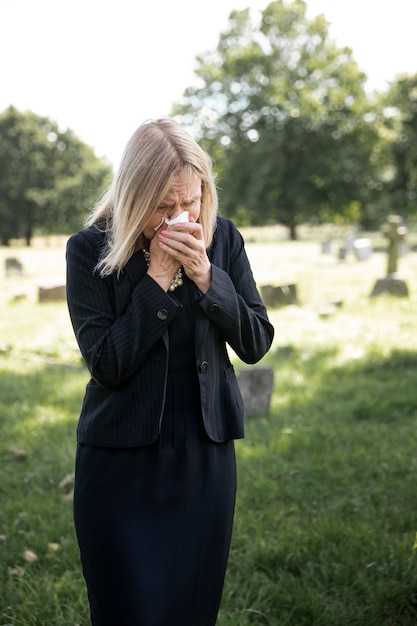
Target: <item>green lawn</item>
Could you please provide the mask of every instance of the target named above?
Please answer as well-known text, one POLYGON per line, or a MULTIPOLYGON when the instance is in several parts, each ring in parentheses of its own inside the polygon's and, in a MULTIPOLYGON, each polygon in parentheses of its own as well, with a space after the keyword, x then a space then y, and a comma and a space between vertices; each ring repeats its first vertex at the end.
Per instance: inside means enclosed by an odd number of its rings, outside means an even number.
MULTIPOLYGON (((247 243, 257 282, 296 282, 301 305, 270 311, 277 335, 272 349, 262 363, 274 367, 275 379, 270 415, 247 420, 246 438, 237 444, 239 486, 234 534, 218 626, 409 626, 417 624, 417 552, 415 546, 417 527, 417 454, 415 440, 417 409, 417 254, 411 251, 399 264, 410 290, 410 298, 368 298, 375 280, 385 273, 385 253, 377 252, 364 264, 349 258, 344 264, 320 252, 320 241, 311 237, 294 243, 266 238, 247 243), (324 304, 336 297, 344 303, 329 316, 321 315, 324 304)), ((62 268, 62 244, 39 250, 1 250, 1 254, 25 254, 25 277, 1 278, 0 356, 0 626, 88 626, 88 611, 72 523, 71 499, 75 427, 87 374, 82 367, 63 303, 41 305, 36 302, 36 282, 43 267, 62 268), (13 300, 16 292, 26 292, 27 298, 13 300)))

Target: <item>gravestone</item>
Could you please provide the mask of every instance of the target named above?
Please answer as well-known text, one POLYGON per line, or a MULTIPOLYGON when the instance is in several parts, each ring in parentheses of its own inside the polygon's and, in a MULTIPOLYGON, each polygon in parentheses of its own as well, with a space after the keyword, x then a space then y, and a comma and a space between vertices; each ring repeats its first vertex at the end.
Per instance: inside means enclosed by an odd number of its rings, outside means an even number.
POLYGON ((22 275, 23 273, 23 265, 18 259, 13 257, 10 257, 5 259, 5 268, 6 276, 17 275, 22 275))
POLYGON ((322 243, 322 254, 330 254, 331 252, 331 239, 325 239, 322 243))
POLYGON ((349 232, 344 236, 344 240, 340 246, 337 251, 337 259, 343 262, 347 259, 348 255, 354 251, 354 246, 355 236, 354 232, 349 232))
POLYGON ((383 232, 388 241, 388 254, 387 275, 396 273, 398 266, 398 260, 400 248, 400 244, 404 242, 406 236, 407 230, 403 223, 402 218, 397 215, 389 215, 387 223, 383 228, 383 232))
POLYGON ((351 231, 346 234, 345 239, 345 245, 347 254, 354 252, 354 243, 356 239, 355 233, 351 231))
POLYGON ((244 405, 244 412, 245 416, 266 416, 269 412, 271 396, 272 396, 274 374, 272 367, 262 366, 246 367, 240 369, 237 373, 237 379, 242 396, 244 405))
POLYGON ((58 301, 65 300, 66 298, 66 284, 62 285, 54 285, 40 286, 39 288, 38 297, 39 303, 58 301))
POLYGON ((382 230, 385 236, 388 240, 388 250, 387 275, 377 280, 371 293, 371 297, 383 294, 388 294, 396 296, 405 297, 409 295, 408 288, 406 282, 397 272, 398 264, 398 260, 400 252, 400 246, 404 241, 406 236, 407 230, 403 223, 402 218, 397 215, 390 215, 382 230))
POLYGON ((358 261, 364 261, 370 258, 372 254, 372 244, 369 238, 362 238, 360 239, 356 239, 353 243, 353 251, 355 256, 358 261))
POLYGON ((262 298, 265 306, 271 308, 289 305, 293 304, 297 304, 297 292, 295 284, 281 285, 272 285, 268 284, 260 287, 262 298))
POLYGON ((371 293, 371 298, 379 295, 386 294, 401 297, 407 297, 409 293, 407 285, 404 279, 395 274, 391 274, 377 280, 371 293))
POLYGON ((340 247, 338 251, 338 260, 341 261, 345 261, 347 253, 347 251, 345 247, 340 247))

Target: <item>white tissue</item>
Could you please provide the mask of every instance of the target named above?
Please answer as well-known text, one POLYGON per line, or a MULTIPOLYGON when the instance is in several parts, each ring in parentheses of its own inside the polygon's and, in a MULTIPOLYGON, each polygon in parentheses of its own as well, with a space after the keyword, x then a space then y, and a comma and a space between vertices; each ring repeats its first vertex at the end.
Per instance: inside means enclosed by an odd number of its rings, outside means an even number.
POLYGON ((179 223, 188 222, 189 220, 189 212, 187 211, 183 211, 182 213, 175 217, 169 220, 166 216, 164 219, 165 223, 169 226, 179 223))
POLYGON ((154 231, 156 232, 164 222, 166 218, 163 217, 157 227, 154 227, 154 231))

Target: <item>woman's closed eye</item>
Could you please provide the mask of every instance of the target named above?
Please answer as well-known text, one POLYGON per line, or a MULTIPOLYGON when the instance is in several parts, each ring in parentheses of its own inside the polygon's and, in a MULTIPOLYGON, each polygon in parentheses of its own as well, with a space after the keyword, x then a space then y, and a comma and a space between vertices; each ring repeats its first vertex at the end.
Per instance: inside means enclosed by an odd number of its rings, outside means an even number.
MULTIPOLYGON (((169 212, 174 210, 176 208, 173 206, 161 205, 157 207, 157 212, 160 213, 169 213, 169 212)), ((189 200, 185 200, 181 203, 180 207, 190 207, 194 205, 197 201, 193 199, 189 200)))

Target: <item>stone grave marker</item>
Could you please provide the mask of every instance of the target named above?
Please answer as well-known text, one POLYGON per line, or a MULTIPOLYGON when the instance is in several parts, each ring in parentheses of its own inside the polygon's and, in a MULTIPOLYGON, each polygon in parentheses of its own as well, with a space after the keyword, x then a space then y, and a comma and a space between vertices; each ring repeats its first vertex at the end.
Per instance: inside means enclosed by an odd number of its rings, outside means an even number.
POLYGON ((237 378, 239 386, 243 399, 245 416, 261 417, 268 415, 270 407, 270 403, 273 387, 274 373, 272 368, 267 366, 255 366, 253 367, 243 367, 237 373, 237 378))
POLYGON ((406 282, 397 272, 398 266, 398 260, 400 253, 400 246, 404 241, 407 233, 407 229, 404 225, 401 217, 397 215, 390 215, 382 229, 385 236, 388 240, 388 246, 387 275, 377 280, 371 293, 371 297, 383 294, 388 294, 403 297, 409 296, 408 288, 406 282))
POLYGON ((355 256, 358 261, 363 261, 367 260, 371 257, 372 253, 372 244, 370 238, 363 238, 357 239, 353 242, 353 251, 355 256))
POLYGON ((406 228, 403 224, 402 218, 397 215, 390 215, 386 223, 383 228, 383 232, 388 241, 388 252, 387 275, 396 273, 398 266, 398 259, 400 251, 400 244, 404 243, 407 232, 406 228))
POLYGON ((49 285, 39 286, 38 297, 39 303, 66 300, 66 285, 59 285, 49 285))
POLYGON ((5 270, 6 276, 17 275, 22 275, 23 273, 23 265, 17 258, 11 257, 9 257, 5 259, 5 270))
POLYGON ((331 252, 331 246, 332 242, 331 239, 327 238, 322 243, 322 253, 323 255, 332 253, 331 252))
POLYGON ((297 304, 297 290, 295 284, 281 285, 274 285, 268 284, 260 286, 260 289, 263 301, 266 307, 272 308, 294 304, 297 304))
POLYGON ((339 261, 345 261, 347 253, 346 247, 341 246, 338 250, 338 257, 337 257, 339 261))
POLYGON ((346 234, 345 239, 345 245, 347 254, 353 253, 354 251, 354 243, 356 239, 355 233, 351 231, 346 234))

